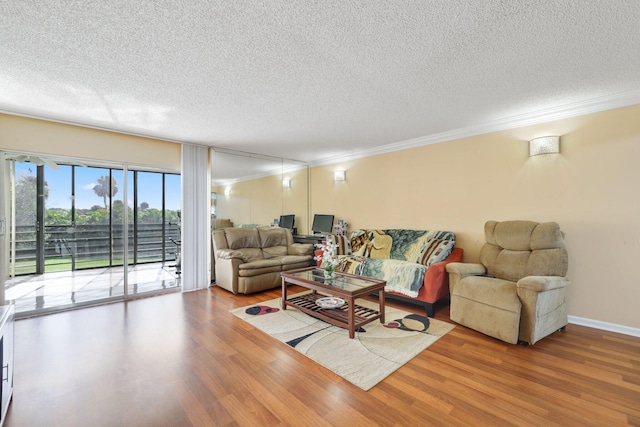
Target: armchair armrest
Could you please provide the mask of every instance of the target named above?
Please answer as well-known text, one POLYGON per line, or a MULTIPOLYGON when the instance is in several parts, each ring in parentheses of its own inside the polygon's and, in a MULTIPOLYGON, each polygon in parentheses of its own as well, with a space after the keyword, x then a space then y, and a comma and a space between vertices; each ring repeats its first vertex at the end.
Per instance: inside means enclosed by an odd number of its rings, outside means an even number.
POLYGON ((565 300, 566 288, 570 282, 566 278, 559 276, 528 276, 519 280, 516 287, 518 297, 522 305, 519 336, 520 340, 533 344, 543 337, 567 324, 567 312, 565 300))
POLYGON ((289 246, 288 247, 288 255, 313 255, 314 245, 312 244, 298 243, 294 243, 289 246))
POLYGON ((517 282, 517 289, 525 289, 536 292, 543 292, 565 287, 569 284, 569 280, 563 277, 557 276, 528 276, 521 279, 517 282))
POLYGON ((453 294, 455 288, 462 279, 468 276, 477 276, 486 274, 486 268, 482 264, 474 263, 469 263, 453 262, 446 265, 446 270, 449 274, 449 286, 450 294, 454 295, 453 294))
POLYGON ((486 274, 486 268, 482 264, 470 263, 453 262, 446 265, 446 269, 448 273, 459 274, 462 278, 471 275, 482 275, 486 274))

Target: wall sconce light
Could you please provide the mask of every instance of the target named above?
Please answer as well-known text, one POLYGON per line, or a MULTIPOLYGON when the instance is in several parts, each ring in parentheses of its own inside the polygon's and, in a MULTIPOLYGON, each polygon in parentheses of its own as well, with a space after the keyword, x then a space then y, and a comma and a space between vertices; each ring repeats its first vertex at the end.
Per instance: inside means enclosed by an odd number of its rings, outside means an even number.
POLYGON ((529 143, 530 153, 530 157, 543 154, 556 154, 560 152, 560 136, 545 136, 530 140, 529 143))
POLYGON ((291 188, 291 179, 283 179, 282 182, 282 187, 285 188, 291 188))
POLYGON ((346 171, 342 170, 337 170, 335 171, 334 172, 334 182, 345 181, 346 181, 346 171))
POLYGON ((224 193, 225 197, 229 198, 231 194, 231 189, 230 187, 226 187, 224 191, 224 193))

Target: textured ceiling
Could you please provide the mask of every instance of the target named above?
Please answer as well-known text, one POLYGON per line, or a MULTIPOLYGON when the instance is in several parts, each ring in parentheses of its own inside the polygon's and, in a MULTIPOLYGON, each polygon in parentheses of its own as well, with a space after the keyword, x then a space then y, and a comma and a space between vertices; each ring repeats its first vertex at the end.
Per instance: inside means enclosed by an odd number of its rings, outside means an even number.
POLYGON ((606 98, 637 96, 640 90, 640 3, 636 0, 518 0, 364 1, 330 0, 319 1, 101 0, 3 0, 0 4, 0 111, 10 112, 192 143, 315 162, 401 142, 606 98))

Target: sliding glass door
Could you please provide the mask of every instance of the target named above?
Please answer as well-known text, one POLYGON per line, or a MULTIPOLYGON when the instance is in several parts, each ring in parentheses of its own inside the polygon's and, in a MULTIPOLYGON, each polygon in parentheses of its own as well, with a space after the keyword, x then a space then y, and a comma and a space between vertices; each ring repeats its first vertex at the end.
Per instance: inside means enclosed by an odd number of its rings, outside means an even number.
POLYGON ((133 296, 145 292, 155 292, 174 289, 180 287, 180 272, 176 265, 180 248, 179 224, 180 204, 180 175, 163 172, 136 171, 123 168, 58 163, 33 156, 12 156, 6 163, 10 177, 5 188, 9 201, 7 229, 9 259, 5 290, 7 302, 15 301, 17 313, 62 308, 104 300, 133 296))
POLYGON ((37 219, 37 168, 36 164, 12 162, 10 167, 13 190, 11 194, 11 202, 14 208, 10 210, 10 215, 8 219, 8 232, 11 233, 10 247, 13 262, 9 263, 9 275, 15 275, 34 274, 39 273, 37 267, 37 261, 40 257, 36 246, 39 226, 37 219))
MULTIPOLYGON (((56 169, 45 165, 44 170, 43 182, 45 186, 44 200, 44 234, 45 240, 43 245, 36 245, 36 251, 41 247, 44 253, 44 270, 37 273, 63 271, 71 271, 76 269, 76 260, 75 255, 77 251, 75 243, 74 202, 73 182, 74 176, 74 167, 67 165, 59 165, 56 169)), ((28 161, 17 165, 29 165, 28 161)))
POLYGON ((134 295, 145 292, 172 289, 179 285, 179 279, 181 274, 179 261, 180 245, 180 175, 143 171, 131 172, 129 198, 132 202, 129 207, 131 215, 130 220, 128 244, 129 250, 129 268, 127 294, 134 295))

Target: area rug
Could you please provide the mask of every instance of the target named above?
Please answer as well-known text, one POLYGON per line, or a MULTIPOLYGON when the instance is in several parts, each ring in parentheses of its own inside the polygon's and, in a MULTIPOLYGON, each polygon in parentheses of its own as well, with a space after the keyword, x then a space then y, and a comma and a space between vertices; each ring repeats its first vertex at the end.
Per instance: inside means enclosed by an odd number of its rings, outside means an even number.
MULTIPOLYGON (((333 326, 290 307, 285 310, 281 310, 281 299, 277 298, 254 305, 238 308, 230 311, 236 316, 284 343, 364 390, 368 390, 388 376, 454 328, 454 325, 387 306, 385 308, 385 325, 378 320, 365 325, 357 331, 354 339, 350 339, 346 329, 333 326)), ((360 305, 377 309, 377 303, 360 299, 356 302, 360 305)))

